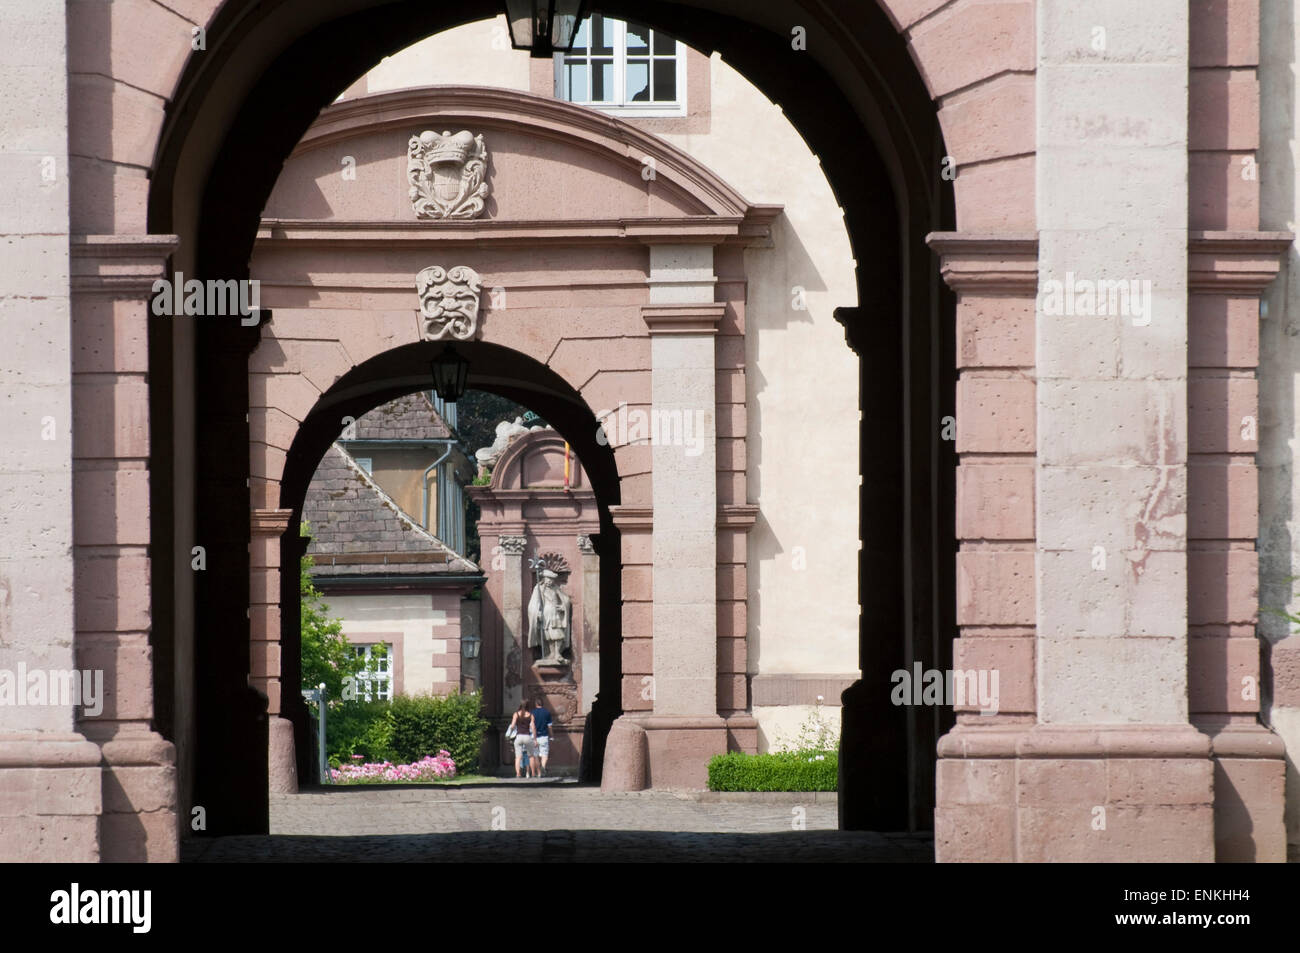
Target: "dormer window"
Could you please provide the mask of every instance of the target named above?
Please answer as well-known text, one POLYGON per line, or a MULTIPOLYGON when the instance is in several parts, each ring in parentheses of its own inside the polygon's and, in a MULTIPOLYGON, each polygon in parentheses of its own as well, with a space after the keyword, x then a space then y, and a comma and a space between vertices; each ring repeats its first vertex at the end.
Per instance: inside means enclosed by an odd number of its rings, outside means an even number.
POLYGON ((625 118, 682 116, 686 115, 685 66, 685 45, 650 27, 595 14, 582 22, 570 54, 556 54, 555 61, 557 98, 611 112, 625 118))

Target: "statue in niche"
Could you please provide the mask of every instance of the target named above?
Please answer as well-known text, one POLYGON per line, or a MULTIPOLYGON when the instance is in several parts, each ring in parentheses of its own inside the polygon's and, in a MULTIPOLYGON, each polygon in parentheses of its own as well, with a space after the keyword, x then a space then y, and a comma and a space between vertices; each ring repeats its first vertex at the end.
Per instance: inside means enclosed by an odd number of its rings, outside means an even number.
POLYGON ((542 649, 541 665, 566 667, 569 663, 562 653, 570 649, 572 642, 572 601, 568 594, 559 586, 560 570, 567 569, 561 557, 557 563, 555 553, 529 561, 535 573, 536 582, 528 606, 528 647, 542 649))

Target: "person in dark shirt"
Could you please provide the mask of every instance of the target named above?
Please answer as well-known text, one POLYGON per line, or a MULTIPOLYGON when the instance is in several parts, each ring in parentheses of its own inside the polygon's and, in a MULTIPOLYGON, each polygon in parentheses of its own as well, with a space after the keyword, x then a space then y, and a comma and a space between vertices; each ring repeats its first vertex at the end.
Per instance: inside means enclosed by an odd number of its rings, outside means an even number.
POLYGON ((532 713, 536 732, 537 754, 540 760, 540 774, 545 776, 549 755, 550 729, 553 719, 550 713, 544 705, 542 697, 538 696, 534 702, 535 706, 532 713))

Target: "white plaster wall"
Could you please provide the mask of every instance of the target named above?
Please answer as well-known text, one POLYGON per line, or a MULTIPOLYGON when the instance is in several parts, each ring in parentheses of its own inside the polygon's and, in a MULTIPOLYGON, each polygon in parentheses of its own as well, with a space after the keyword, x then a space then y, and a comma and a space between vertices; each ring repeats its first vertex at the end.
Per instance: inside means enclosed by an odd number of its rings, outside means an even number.
POLYGON ((774 752, 794 742, 799 735, 801 726, 815 715, 824 723, 832 727, 838 736, 841 710, 840 706, 791 705, 787 706, 754 706, 752 712, 758 723, 758 749, 760 753, 774 752))
MULTIPOLYGON (((750 673, 857 673, 858 434, 857 364, 833 315, 834 307, 857 305, 853 258, 843 217, 817 159, 779 109, 716 54, 711 59, 711 115, 708 133, 660 133, 661 137, 701 161, 751 202, 784 204, 786 214, 774 225, 774 247, 747 250, 747 337, 749 425, 747 466, 750 501, 760 505, 760 518, 749 539, 750 673), (795 288, 803 289, 804 310, 795 309, 795 288)), ((438 83, 469 83, 528 90, 528 54, 492 47, 501 20, 474 23, 427 39, 387 59, 366 76, 367 92, 438 83)))
MULTIPOLYGON (((1260 635, 1274 643, 1290 635, 1295 626, 1266 610, 1279 609, 1300 614, 1300 599, 1293 595, 1300 587, 1287 579, 1300 573, 1300 525, 1297 518, 1300 485, 1295 460, 1300 443, 1300 264, 1293 244, 1279 276, 1264 295, 1266 316, 1261 320, 1259 386, 1260 420, 1258 464, 1260 513, 1259 542, 1260 635)), ((1297 189, 1300 112, 1297 93, 1296 52, 1300 47, 1300 20, 1292 0, 1262 0, 1260 7, 1261 146, 1259 151, 1261 224, 1263 230, 1296 231, 1300 216, 1297 189)), ((1283 738, 1287 750, 1286 823, 1288 842, 1293 852, 1300 850, 1300 707, 1275 704, 1266 693, 1262 699, 1261 718, 1283 738)))
POLYGON ((432 654, 447 652, 447 612, 432 608, 432 597, 427 594, 363 595, 324 595, 329 617, 343 619, 343 633, 353 642, 371 642, 371 634, 397 632, 403 633, 402 656, 402 695, 430 693, 435 682, 446 681, 446 669, 431 666, 432 654))
POLYGON ((364 76, 366 94, 427 85, 482 85, 527 91, 529 87, 529 53, 513 50, 509 43, 505 16, 474 22, 424 39, 384 59, 364 76))
POLYGON ((749 281, 746 315, 748 426, 747 467, 750 501, 760 505, 760 519, 749 535, 749 580, 750 674, 811 673, 855 674, 858 670, 858 447, 857 360, 845 343, 843 328, 833 319, 834 307, 857 305, 853 258, 843 217, 817 159, 779 109, 716 54, 711 59, 711 121, 708 133, 661 135, 709 167, 751 202, 784 204, 785 214, 775 223, 773 247, 746 250, 746 271, 749 281), (795 287, 803 288, 806 310, 795 310, 795 287))

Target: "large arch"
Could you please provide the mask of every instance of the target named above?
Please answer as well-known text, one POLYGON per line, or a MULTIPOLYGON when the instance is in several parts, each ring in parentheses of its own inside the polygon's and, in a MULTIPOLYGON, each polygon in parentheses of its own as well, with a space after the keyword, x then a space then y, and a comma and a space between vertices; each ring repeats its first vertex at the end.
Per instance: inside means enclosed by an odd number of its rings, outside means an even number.
MULTIPOLYGON (((1032 167, 1033 4, 958 2, 766 4, 759 10, 733 3, 610 3, 607 11, 662 26, 699 49, 719 52, 783 108, 819 157, 843 209, 857 260, 859 300, 894 318, 881 322, 850 306, 840 313, 852 347, 862 358, 863 454, 862 669, 879 674, 915 659, 942 668, 950 654, 954 588, 942 551, 951 523, 952 446, 940 439, 934 421, 952 408, 951 373, 957 362, 944 332, 953 304, 939 284, 924 236, 956 225, 1005 233, 1032 226, 1032 197, 1005 184, 1032 167), (946 155, 971 165, 956 184, 938 172, 946 155), (994 112, 1009 118, 1011 135, 989 133, 984 117, 994 112)), ((203 275, 244 276, 260 210, 283 161, 322 106, 379 57, 435 30, 497 12, 487 1, 459 5, 455 14, 418 2, 230 3, 190 5, 190 18, 126 4, 74 18, 73 37, 114 34, 183 41, 184 53, 163 43, 169 55, 116 57, 86 66, 122 85, 121 119, 143 112, 134 137, 88 126, 83 152, 95 156, 116 187, 83 196, 74 228, 127 235, 176 234, 180 240, 130 245, 145 274, 175 246, 170 266, 203 275), (192 28, 204 27, 205 48, 191 56, 192 28), (142 169, 148 169, 148 214, 144 212, 142 169), (141 108, 134 90, 155 97, 141 108)), ((186 630, 198 619, 198 646, 247 624, 219 595, 238 588, 248 566, 237 562, 193 581, 179 558, 192 538, 221 539, 244 523, 248 469, 220 448, 245 442, 247 398, 240 371, 258 333, 240 328, 153 323, 150 327, 154 616, 176 622, 178 637, 155 653, 155 682, 160 699, 184 696, 186 630)), ((929 747, 941 729, 939 712, 882 707, 874 690, 850 705, 865 714, 855 738, 862 762, 906 781, 874 798, 858 796, 863 777, 850 768, 844 779, 845 826, 927 826, 933 789, 929 747)), ((246 688, 247 659, 203 674, 241 717, 255 723, 260 701, 246 688)), ((231 791, 205 792, 228 830, 260 830, 259 808, 231 791)), ((997 271, 1006 248, 988 240, 972 256, 977 268, 997 271)), ((157 723, 171 736, 177 717, 164 700, 157 723)), ((182 763, 194 745, 180 738, 182 763)))

